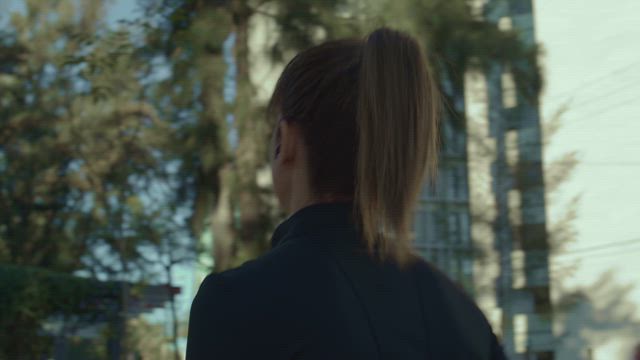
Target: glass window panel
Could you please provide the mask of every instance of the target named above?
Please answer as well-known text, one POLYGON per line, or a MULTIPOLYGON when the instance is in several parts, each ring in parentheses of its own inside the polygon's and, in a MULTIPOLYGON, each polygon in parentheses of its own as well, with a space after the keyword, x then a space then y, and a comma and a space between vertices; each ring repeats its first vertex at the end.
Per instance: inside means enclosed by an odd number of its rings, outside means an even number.
POLYGON ((439 197, 445 199, 449 199, 449 186, 450 181, 449 180, 450 172, 448 168, 442 168, 440 174, 438 178, 438 189, 439 197))
POLYGON ((460 182, 459 169, 457 166, 453 168, 452 167, 451 176, 452 198, 456 200, 460 199, 460 182))
POLYGON ((425 234, 425 242, 428 243, 433 243, 435 240, 434 218, 434 215, 432 211, 427 211, 426 213, 425 234))
POLYGON ((472 260, 468 257, 464 257, 462 260, 462 273, 466 276, 471 276, 473 272, 473 264, 472 260))
POLYGON ((414 233, 415 237, 414 242, 415 244, 419 244, 421 243, 423 234, 421 234, 422 222, 424 221, 423 216, 423 211, 418 209, 415 213, 413 228, 414 233))
POLYGON ((446 222, 447 220, 445 211, 440 211, 433 214, 434 216, 434 226, 435 234, 434 242, 444 244, 448 243, 447 225, 446 222))
POLYGON ((502 93, 502 104, 505 109, 513 108, 517 106, 517 96, 515 83, 513 75, 510 71, 504 71, 501 77, 502 93))
POLYGON ((440 268, 439 260, 440 258, 439 254, 439 250, 435 249, 433 249, 429 255, 430 255, 429 257, 431 261, 432 264, 439 268, 440 268))
POLYGON ((458 217, 456 213, 452 212, 448 214, 448 227, 450 243, 459 243, 461 239, 460 238, 460 234, 458 222, 458 217))
POLYGON ((452 278, 457 280, 459 276, 458 266, 459 262, 459 257, 457 256, 450 256, 448 260, 449 273, 452 278))
POLYGON ((470 235, 469 220, 469 214, 466 212, 461 212, 458 217, 460 225, 461 236, 461 240, 462 244, 469 245, 470 243, 470 238, 469 233, 470 235))

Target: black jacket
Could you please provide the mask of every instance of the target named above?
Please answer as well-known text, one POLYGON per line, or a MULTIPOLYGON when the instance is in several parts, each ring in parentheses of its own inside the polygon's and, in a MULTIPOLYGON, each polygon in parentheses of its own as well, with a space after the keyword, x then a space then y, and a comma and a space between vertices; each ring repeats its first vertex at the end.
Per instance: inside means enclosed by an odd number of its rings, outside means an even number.
POLYGON ((351 203, 334 203, 312 205, 297 212, 279 226, 274 233, 270 252, 235 269, 208 276, 202 283, 191 308, 186 359, 478 359, 504 359, 503 352, 483 314, 467 296, 443 274, 424 261, 402 271, 392 264, 381 265, 373 262, 361 246, 350 218, 351 203))

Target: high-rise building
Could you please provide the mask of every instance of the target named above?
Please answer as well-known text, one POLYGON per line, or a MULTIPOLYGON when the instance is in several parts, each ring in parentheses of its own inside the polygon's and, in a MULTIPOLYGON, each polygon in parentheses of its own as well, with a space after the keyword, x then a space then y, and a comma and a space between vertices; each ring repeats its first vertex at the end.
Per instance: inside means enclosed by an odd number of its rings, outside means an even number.
MULTIPOLYGON (((457 127, 455 121, 444 120, 440 173, 435 187, 426 186, 416 215, 415 244, 424 257, 446 272, 474 296, 501 338, 510 359, 552 359, 554 346, 551 313, 549 265, 549 247, 546 226, 545 194, 542 165, 542 147, 539 108, 537 102, 527 98, 516 88, 510 65, 495 63, 488 72, 465 73, 465 93, 451 94, 454 108, 467 116, 463 125, 457 127)), ((480 6, 479 16, 505 30, 515 30, 526 45, 535 44, 532 0, 486 0, 474 2, 480 6)))

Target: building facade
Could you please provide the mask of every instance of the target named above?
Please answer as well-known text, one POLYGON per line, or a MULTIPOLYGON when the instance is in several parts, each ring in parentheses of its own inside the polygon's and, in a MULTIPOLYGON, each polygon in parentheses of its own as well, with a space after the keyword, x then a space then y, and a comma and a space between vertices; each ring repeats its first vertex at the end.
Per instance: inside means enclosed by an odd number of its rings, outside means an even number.
MULTIPOLYGON (((552 330, 549 265, 549 248, 546 224, 545 195, 542 165, 542 137, 538 102, 526 98, 516 87, 509 65, 495 63, 488 72, 465 74, 465 94, 451 94, 458 111, 466 116, 464 127, 455 127, 450 119, 445 119, 442 132, 443 145, 439 175, 435 187, 426 186, 416 214, 415 246, 425 258, 446 272, 474 296, 501 338, 510 359, 553 359, 554 340, 552 330)), ((515 30, 526 45, 535 45, 532 0, 489 0, 477 2, 479 16, 505 30, 515 30)))

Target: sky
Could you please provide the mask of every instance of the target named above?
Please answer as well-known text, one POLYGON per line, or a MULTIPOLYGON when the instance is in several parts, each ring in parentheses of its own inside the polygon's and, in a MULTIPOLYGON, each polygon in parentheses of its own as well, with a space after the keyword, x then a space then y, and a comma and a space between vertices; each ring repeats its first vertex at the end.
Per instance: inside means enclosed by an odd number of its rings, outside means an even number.
MULTIPOLYGON (((576 241, 568 247, 567 252, 604 245, 609 247, 577 256, 568 255, 561 260, 580 259, 578 271, 569 281, 570 286, 590 285, 606 270, 614 271, 616 280, 624 284, 639 284, 640 274, 640 51, 640 0, 618 0, 606 2, 598 0, 534 0, 534 8, 537 41, 543 46, 545 53, 543 59, 546 87, 542 97, 542 113, 545 121, 564 103, 569 107, 562 119, 562 127, 545 150, 545 161, 550 161, 568 152, 577 151, 580 162, 573 175, 559 191, 559 196, 548 205, 548 222, 560 215, 571 197, 579 195, 578 216, 575 222, 577 233, 576 241)), ((632 298, 640 310, 640 284, 632 291, 632 298)))

